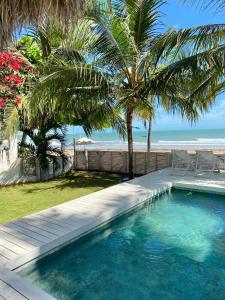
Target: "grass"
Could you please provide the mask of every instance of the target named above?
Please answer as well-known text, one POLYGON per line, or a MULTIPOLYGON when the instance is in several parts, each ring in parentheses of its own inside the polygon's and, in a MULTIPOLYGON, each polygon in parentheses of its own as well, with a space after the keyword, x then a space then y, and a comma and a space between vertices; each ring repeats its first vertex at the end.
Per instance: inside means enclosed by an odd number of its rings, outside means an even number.
POLYGON ((94 192, 113 185, 119 183, 121 179, 119 176, 102 173, 90 172, 72 172, 74 173, 45 182, 23 184, 0 188, 0 223, 4 223, 15 219, 56 205, 68 201, 94 192))

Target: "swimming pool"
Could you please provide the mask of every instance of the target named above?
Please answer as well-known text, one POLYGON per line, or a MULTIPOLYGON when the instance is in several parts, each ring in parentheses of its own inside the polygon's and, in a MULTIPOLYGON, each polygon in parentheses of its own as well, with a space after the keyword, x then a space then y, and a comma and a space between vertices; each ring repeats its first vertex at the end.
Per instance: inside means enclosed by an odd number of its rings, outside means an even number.
POLYGON ((158 197, 154 201, 137 210, 118 219, 105 228, 94 232, 83 238, 36 262, 19 273, 30 282, 46 291, 57 299, 70 300, 78 300, 82 299, 89 300, 114 300, 185 299, 207 299, 214 300, 225 299, 225 197, 213 194, 199 193, 180 190, 173 190, 158 197))

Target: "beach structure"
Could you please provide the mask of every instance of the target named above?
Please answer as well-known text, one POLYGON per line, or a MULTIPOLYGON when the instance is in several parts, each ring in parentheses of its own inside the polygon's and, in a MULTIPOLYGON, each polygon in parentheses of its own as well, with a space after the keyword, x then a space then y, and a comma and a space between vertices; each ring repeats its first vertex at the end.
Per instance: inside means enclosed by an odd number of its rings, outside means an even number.
POLYGON ((0 8, 1 17, 0 36, 0 48, 7 44, 17 32, 18 34, 18 29, 29 24, 41 23, 43 22, 43 18, 47 15, 57 19, 61 24, 63 26, 68 25, 69 20, 76 20, 78 16, 80 16, 84 9, 85 5, 85 0, 69 0, 65 1, 61 0, 50 1, 46 0, 24 1, 11 0, 9 1, 1 1, 0 8))
POLYGON ((82 145, 95 144, 95 141, 91 139, 86 137, 81 137, 83 138, 78 139, 76 143, 78 145, 82 145))

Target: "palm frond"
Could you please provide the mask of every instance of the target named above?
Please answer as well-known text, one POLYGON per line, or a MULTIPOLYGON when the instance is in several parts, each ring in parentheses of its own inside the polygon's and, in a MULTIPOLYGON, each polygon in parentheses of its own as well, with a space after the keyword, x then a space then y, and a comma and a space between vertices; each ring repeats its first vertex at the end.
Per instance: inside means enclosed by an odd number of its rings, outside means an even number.
POLYGON ((96 24, 95 28, 95 32, 98 37, 96 41, 93 45, 93 54, 97 57, 97 61, 98 65, 102 65, 106 68, 110 65, 111 70, 126 69, 131 66, 134 62, 134 58, 137 54, 137 50, 135 44, 134 38, 131 34, 127 20, 123 18, 119 18, 113 14, 109 16, 96 16, 95 20, 96 24))
POLYGON ((138 48, 143 49, 150 40, 157 34, 158 26, 160 23, 160 17, 159 8, 166 2, 162 0, 125 0, 127 17, 129 20, 129 28, 133 36, 134 36, 134 40, 138 48))
POLYGON ((84 11, 84 0, 59 0, 51 1, 41 0, 29 1, 6 0, 1 1, 0 10, 0 45, 1 47, 5 46, 8 41, 21 29, 29 24, 38 23, 44 19, 47 15, 51 16, 57 20, 61 23, 63 27, 67 27, 70 21, 76 20, 79 15, 84 11))
POLYGON ((49 106, 55 110, 57 104, 59 111, 63 106, 70 111, 75 111, 76 105, 80 105, 80 108, 85 107, 87 103, 96 103, 97 101, 107 99, 110 88, 106 74, 98 70, 91 65, 85 64, 79 64, 71 62, 69 63, 58 59, 56 64, 55 61, 47 66, 45 69, 46 76, 42 78, 31 96, 31 104, 33 109, 44 107, 47 101, 49 106))
POLYGON ((183 0, 183 2, 188 2, 188 1, 194 4, 195 4, 199 5, 202 9, 216 9, 217 12, 222 12, 220 11, 225 9, 225 4, 224 0, 183 0))

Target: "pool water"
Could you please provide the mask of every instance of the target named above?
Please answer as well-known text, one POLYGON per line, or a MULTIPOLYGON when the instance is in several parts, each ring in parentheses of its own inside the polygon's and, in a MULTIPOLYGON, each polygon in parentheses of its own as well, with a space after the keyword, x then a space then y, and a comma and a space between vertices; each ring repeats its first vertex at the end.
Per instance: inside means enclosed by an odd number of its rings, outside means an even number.
POLYGON ((74 243, 39 261, 20 272, 27 280, 46 291, 57 299, 68 300, 159 300, 187 300, 203 299, 216 300, 225 299, 225 196, 177 190, 173 190, 155 199, 153 203, 147 205, 131 214, 124 216, 103 230, 93 233, 86 238, 74 243))

